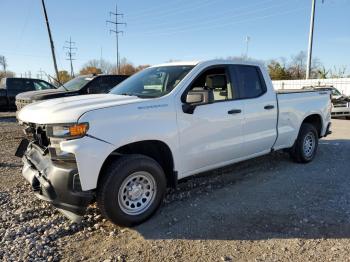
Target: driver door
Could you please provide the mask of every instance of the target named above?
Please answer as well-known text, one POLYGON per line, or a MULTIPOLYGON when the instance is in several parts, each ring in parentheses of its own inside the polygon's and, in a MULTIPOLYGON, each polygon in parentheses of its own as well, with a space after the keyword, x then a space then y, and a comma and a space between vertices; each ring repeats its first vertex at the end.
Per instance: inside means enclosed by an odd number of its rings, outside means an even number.
POLYGON ((192 174, 210 169, 227 164, 243 156, 242 152, 243 134, 244 108, 242 100, 236 100, 238 97, 237 89, 232 83, 227 66, 220 66, 216 67, 212 67, 203 71, 190 86, 189 90, 202 88, 212 90, 214 97, 214 103, 196 106, 193 113, 186 113, 181 110, 178 114, 178 120, 181 154, 181 166, 183 170, 178 170, 180 174, 187 175, 192 174))

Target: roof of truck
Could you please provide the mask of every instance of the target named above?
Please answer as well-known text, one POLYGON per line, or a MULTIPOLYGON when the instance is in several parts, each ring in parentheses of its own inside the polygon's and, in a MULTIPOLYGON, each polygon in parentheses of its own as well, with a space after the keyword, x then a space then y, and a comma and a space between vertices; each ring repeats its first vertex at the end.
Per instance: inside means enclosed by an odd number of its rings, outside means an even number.
POLYGON ((194 66, 198 64, 200 62, 198 61, 173 61, 175 62, 171 62, 155 65, 151 67, 169 66, 194 66))
POLYGON ((193 61, 177 61, 166 63, 155 65, 151 67, 173 66, 195 66, 199 64, 239 64, 246 65, 263 66, 263 65, 260 61, 248 60, 247 61, 240 59, 213 59, 213 60, 193 61))

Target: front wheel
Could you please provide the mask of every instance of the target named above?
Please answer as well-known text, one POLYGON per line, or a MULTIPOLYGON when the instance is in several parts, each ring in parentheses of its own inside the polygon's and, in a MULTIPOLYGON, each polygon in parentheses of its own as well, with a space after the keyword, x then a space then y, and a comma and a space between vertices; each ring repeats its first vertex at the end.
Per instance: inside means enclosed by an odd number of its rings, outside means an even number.
POLYGON ((293 146, 290 151, 290 154, 293 160, 299 163, 306 163, 311 162, 314 158, 315 157, 318 146, 318 134, 316 128, 311 124, 307 123, 303 123, 301 126, 298 136, 293 146))
POLYGON ((166 187, 166 181, 164 172, 160 165, 153 159, 143 155, 127 155, 121 157, 114 163, 109 166, 105 171, 98 186, 97 197, 97 202, 102 214, 116 224, 123 226, 133 226, 141 223, 153 215, 161 203, 165 193, 166 187))

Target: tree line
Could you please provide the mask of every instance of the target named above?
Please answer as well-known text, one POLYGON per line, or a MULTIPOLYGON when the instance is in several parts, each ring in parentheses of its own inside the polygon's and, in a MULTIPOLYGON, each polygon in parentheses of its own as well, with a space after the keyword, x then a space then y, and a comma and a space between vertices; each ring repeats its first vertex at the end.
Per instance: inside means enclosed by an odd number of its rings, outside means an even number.
MULTIPOLYGON (((267 66, 270 76, 274 80, 284 80, 305 79, 306 71, 306 54, 303 50, 295 55, 293 55, 288 59, 283 57, 266 61, 259 61, 267 66)), ((311 74, 311 78, 317 79, 336 78, 350 77, 350 75, 347 75, 347 70, 346 66, 333 67, 328 69, 322 64, 318 58, 314 58, 312 62, 311 74)), ((117 74, 117 70, 116 65, 103 59, 92 59, 85 63, 81 68, 78 75, 97 74, 117 74)), ((151 65, 146 64, 136 66, 125 58, 123 58, 120 64, 119 73, 123 75, 131 75, 151 65)), ((15 73, 7 69, 8 65, 5 56, 0 55, 0 80, 4 77, 14 77, 15 73)), ((59 82, 64 83, 72 79, 72 76, 65 70, 61 70, 59 73, 59 82)), ((242 57, 227 57, 228 60, 232 59, 245 60, 253 60, 249 58, 241 56, 242 57)), ((55 82, 54 78, 49 77, 49 82, 55 82)))
MULTIPOLYGON (((103 59, 92 59, 85 63, 79 71, 79 75, 98 74, 117 74, 117 66, 103 59)), ((119 70, 119 74, 124 75, 131 75, 146 68, 150 66, 149 64, 135 66, 132 62, 129 61, 125 58, 123 58, 120 63, 119 70)), ((60 83, 64 83, 68 81, 72 78, 68 71, 63 70, 59 72, 60 83)))
MULTIPOLYGON (((272 80, 288 80, 305 79, 306 75, 306 63, 307 57, 305 51, 300 51, 298 54, 294 55, 289 59, 282 57, 278 59, 273 59, 267 62, 267 66, 270 76, 272 80)), ((314 58, 312 62, 311 73, 311 78, 316 79, 337 78, 350 77, 350 75, 346 74, 347 70, 346 66, 333 67, 328 69, 322 64, 318 58, 314 58)))

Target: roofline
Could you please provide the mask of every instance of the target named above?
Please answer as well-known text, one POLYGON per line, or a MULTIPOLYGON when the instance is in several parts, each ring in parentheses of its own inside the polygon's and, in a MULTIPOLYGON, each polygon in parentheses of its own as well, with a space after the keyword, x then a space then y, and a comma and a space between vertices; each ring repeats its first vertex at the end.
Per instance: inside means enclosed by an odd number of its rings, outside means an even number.
POLYGON ((213 65, 218 64, 216 65, 223 64, 233 64, 250 65, 263 67, 265 66, 262 62, 258 61, 250 60, 246 61, 242 59, 234 59, 230 60, 226 59, 211 59, 213 60, 193 61, 179 61, 167 63, 160 64, 152 66, 153 67, 173 66, 190 66, 205 65, 205 64, 209 65, 213 65))
POLYGON ((159 64, 151 66, 152 67, 157 67, 174 66, 195 66, 200 62, 198 61, 173 61, 175 62, 171 62, 159 64))

